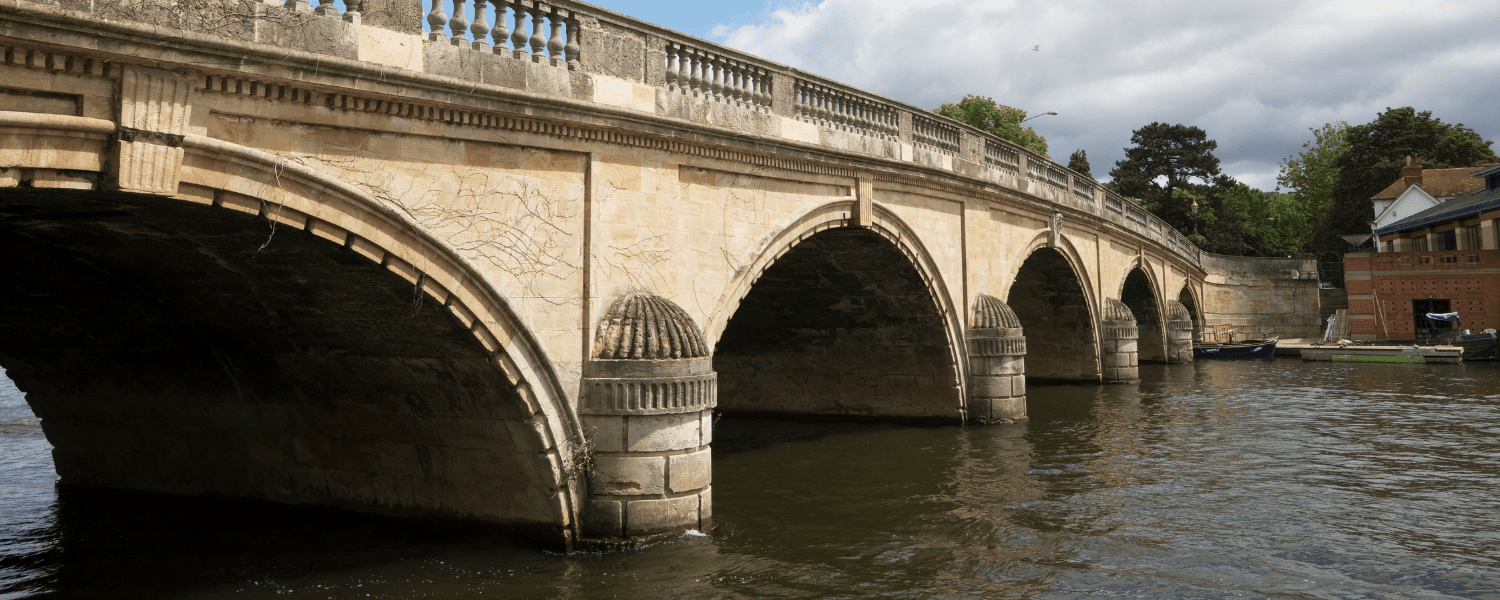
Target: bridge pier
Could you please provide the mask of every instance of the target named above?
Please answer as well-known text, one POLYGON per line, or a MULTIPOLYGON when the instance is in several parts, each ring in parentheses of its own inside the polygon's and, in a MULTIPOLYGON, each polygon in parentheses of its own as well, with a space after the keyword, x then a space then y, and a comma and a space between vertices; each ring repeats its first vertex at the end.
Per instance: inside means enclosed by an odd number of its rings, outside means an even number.
POLYGON ((1139 381, 1138 352, 1138 329, 1133 314, 1127 306, 1117 299, 1106 298, 1101 337, 1101 349, 1103 364, 1103 383, 1130 383, 1139 381))
POLYGON ((970 369, 970 397, 967 407, 968 417, 984 420, 1026 420, 1025 373, 1025 339, 1019 320, 1010 308, 994 297, 980 294, 975 303, 974 318, 966 337, 970 369))
POLYGON ((599 325, 593 359, 585 364, 580 412, 588 442, 573 464, 589 467, 589 499, 582 511, 583 535, 588 538, 634 538, 689 529, 705 530, 711 527, 711 469, 712 410, 716 403, 717 381, 701 332, 684 310, 668 300, 637 291, 617 299, 599 325))
POLYGON ((1180 363, 1193 362, 1193 323, 1191 315, 1185 305, 1175 300, 1168 300, 1167 305, 1167 331, 1168 341, 1167 358, 1169 363, 1180 363))

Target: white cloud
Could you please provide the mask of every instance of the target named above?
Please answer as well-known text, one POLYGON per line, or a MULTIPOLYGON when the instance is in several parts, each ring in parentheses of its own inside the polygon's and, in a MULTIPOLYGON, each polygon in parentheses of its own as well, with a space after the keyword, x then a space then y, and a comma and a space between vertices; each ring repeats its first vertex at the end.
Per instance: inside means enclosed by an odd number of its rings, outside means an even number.
POLYGON ((1132 130, 1154 121, 1200 126, 1216 141, 1225 172, 1262 189, 1273 188, 1277 164, 1311 136, 1307 129, 1337 120, 1365 124, 1387 107, 1412 105, 1449 122, 1462 122, 1491 140, 1500 136, 1500 10, 1480 3, 1333 1, 1204 2, 1200 0, 1055 2, 1023 0, 826 0, 818 4, 780 6, 758 23, 715 29, 716 37, 730 46, 927 109, 974 92, 1035 113, 1060 112, 1029 123, 1050 140, 1052 157, 1065 159, 1075 148, 1087 149, 1096 177, 1103 179, 1128 144, 1132 130))

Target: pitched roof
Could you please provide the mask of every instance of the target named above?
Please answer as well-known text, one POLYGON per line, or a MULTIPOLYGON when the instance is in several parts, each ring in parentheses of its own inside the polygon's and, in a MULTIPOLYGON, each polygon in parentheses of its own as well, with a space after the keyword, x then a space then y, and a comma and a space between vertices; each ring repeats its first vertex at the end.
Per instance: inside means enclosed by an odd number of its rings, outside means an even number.
MULTIPOLYGON (((1475 190, 1483 185, 1483 181, 1470 177, 1474 172, 1487 166, 1483 166, 1439 169, 1423 169, 1421 185, 1428 194, 1436 198, 1456 196, 1475 190)), ((1373 200, 1396 199, 1407 187, 1404 182, 1404 177, 1399 177, 1395 182, 1371 198, 1373 200)))
POLYGON ((1500 189, 1485 190, 1481 188, 1468 193, 1380 228, 1377 232, 1377 236, 1423 228, 1439 223, 1465 218, 1500 208, 1500 189))

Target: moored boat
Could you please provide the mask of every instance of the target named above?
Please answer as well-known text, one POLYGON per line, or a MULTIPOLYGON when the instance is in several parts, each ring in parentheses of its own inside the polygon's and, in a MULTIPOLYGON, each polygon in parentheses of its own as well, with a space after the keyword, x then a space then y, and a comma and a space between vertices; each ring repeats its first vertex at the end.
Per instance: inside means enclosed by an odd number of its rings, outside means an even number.
POLYGON ((1496 360, 1497 344, 1497 335, 1495 330, 1490 329, 1480 333, 1460 335, 1449 340, 1449 344, 1463 348, 1463 359, 1467 361, 1478 360, 1496 360))
POLYGON ((1235 342, 1195 344, 1193 349, 1194 359, 1222 358, 1257 358, 1274 356, 1278 338, 1273 337, 1269 339, 1255 340, 1246 340, 1235 342))

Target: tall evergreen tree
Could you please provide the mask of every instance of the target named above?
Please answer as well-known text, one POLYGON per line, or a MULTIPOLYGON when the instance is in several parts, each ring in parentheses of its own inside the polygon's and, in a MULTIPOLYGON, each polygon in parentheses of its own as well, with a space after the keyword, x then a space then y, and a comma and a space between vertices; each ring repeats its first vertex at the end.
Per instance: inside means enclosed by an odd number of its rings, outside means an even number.
POLYGON ((1337 236, 1370 231, 1368 222, 1375 217, 1371 197, 1398 179, 1407 155, 1419 155, 1425 168, 1444 168, 1477 166, 1488 162, 1492 156, 1491 144, 1474 131, 1460 124, 1448 124, 1432 117, 1430 111, 1416 111, 1413 107, 1388 108, 1371 123, 1350 127, 1346 135, 1348 148, 1336 162, 1339 172, 1332 191, 1332 207, 1317 229, 1314 242, 1319 251, 1339 251, 1348 245, 1337 236))
POLYGON ((1079 149, 1070 155, 1069 162, 1067 166, 1069 169, 1092 180, 1093 178, 1085 150, 1079 149))
POLYGON ((1140 199, 1146 208, 1183 233, 1191 232, 1193 218, 1189 209, 1192 198, 1174 193, 1198 180, 1201 186, 1222 188, 1226 191, 1233 188, 1233 182, 1220 182, 1219 160, 1211 153, 1218 146, 1215 141, 1207 139, 1206 133, 1198 127, 1154 122, 1133 132, 1131 142, 1135 146, 1125 149, 1126 156, 1110 172, 1116 191, 1124 195, 1140 199))

